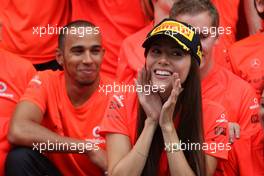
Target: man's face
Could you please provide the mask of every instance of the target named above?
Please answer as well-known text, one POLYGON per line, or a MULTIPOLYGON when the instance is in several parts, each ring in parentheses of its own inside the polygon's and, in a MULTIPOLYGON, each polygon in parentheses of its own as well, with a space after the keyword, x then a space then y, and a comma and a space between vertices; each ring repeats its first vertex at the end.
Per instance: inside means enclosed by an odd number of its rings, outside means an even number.
POLYGON ((63 69, 64 67, 66 77, 78 85, 83 86, 91 85, 99 80, 99 75, 100 67, 104 53, 104 49, 102 48, 101 41, 101 34, 86 34, 82 37, 77 34, 66 34, 64 43, 65 42, 63 54, 61 55, 62 63, 63 69))
POLYGON ((210 15, 209 12, 201 12, 200 14, 192 15, 187 14, 183 15, 178 15, 176 18, 176 20, 184 22, 189 24, 193 26, 194 28, 199 29, 200 33, 200 37, 203 51, 203 56, 202 61, 200 67, 202 69, 206 68, 211 63, 212 59, 212 57, 213 47, 215 43, 217 38, 213 35, 209 33, 203 32, 201 31, 206 31, 203 29, 208 29, 209 32, 212 25, 212 20, 210 15))

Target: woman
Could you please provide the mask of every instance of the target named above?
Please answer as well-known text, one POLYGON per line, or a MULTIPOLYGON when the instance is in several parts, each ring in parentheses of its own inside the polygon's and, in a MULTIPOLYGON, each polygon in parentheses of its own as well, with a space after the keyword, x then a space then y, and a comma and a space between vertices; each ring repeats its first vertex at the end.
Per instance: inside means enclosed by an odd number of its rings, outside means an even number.
POLYGON ((202 111, 199 69, 199 65, 202 57, 200 40, 198 36, 189 25, 170 19, 165 19, 155 27, 149 34, 143 45, 145 49, 146 63, 145 68, 138 73, 137 87, 148 85, 152 85, 152 92, 150 95, 140 91, 136 97, 135 94, 119 95, 114 95, 110 103, 104 119, 101 125, 101 129, 100 133, 106 136, 108 157, 108 174, 113 175, 170 175, 198 175, 205 176, 205 156, 202 150, 179 150, 178 143, 203 143, 202 116, 202 111), (139 104, 139 109, 135 108, 139 104))

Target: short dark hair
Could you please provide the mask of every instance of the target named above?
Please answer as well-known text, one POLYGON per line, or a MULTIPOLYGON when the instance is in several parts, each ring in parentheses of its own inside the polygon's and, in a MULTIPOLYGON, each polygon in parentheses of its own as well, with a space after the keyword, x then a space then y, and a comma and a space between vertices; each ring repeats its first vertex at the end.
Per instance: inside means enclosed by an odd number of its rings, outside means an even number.
POLYGON ((60 28, 59 32, 58 41, 58 48, 63 51, 65 42, 65 37, 67 33, 65 33, 65 29, 66 30, 73 27, 77 28, 80 27, 97 27, 94 24, 88 21, 82 20, 75 20, 77 21, 73 21, 64 26, 60 28))
POLYGON ((202 12, 209 12, 212 20, 212 26, 217 27, 219 27, 219 14, 217 10, 210 0, 179 0, 179 1, 174 3, 172 8, 170 12, 170 18, 176 19, 177 16, 182 15, 188 14, 192 15, 196 15, 202 12))

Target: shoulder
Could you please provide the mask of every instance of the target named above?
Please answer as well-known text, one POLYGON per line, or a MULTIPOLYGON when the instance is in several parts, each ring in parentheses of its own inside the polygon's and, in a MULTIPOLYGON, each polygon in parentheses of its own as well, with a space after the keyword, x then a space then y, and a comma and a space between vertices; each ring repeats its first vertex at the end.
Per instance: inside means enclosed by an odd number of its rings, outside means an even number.
POLYGON ((3 63, 4 61, 5 65, 5 69, 10 69, 14 72, 18 72, 20 74, 28 70, 35 70, 31 62, 25 59, 24 59, 17 55, 9 52, 3 49, 0 49, 0 56, 3 63))
POLYGON ((153 27, 153 23, 150 23, 150 24, 144 27, 144 28, 133 34, 124 39, 122 46, 130 45, 135 46, 136 46, 135 43, 143 43, 143 42, 145 39, 147 35, 153 27))

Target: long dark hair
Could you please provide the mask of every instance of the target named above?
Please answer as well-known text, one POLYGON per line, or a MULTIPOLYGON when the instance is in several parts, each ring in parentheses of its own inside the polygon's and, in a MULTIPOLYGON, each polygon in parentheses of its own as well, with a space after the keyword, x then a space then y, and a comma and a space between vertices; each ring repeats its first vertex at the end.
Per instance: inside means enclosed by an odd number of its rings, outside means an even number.
MULTIPOLYGON (((188 144, 193 143, 199 143, 202 145, 203 141, 202 110, 201 89, 199 67, 197 63, 194 58, 191 58, 191 67, 188 75, 186 80, 183 85, 184 90, 181 93, 178 98, 174 112, 174 118, 180 117, 179 124, 177 128, 177 132, 178 136, 182 143, 188 144)), ((162 134, 161 129, 159 125, 155 132, 152 142, 147 160, 143 171, 141 175, 144 176, 153 176, 157 175, 162 151, 164 150, 164 140, 162 134)), ((185 150, 184 154, 190 166, 196 175, 201 176, 206 175, 205 160, 205 156, 203 150, 185 150)), ((142 107, 139 105, 137 128, 137 137, 139 137, 143 129, 146 115, 142 107)))

